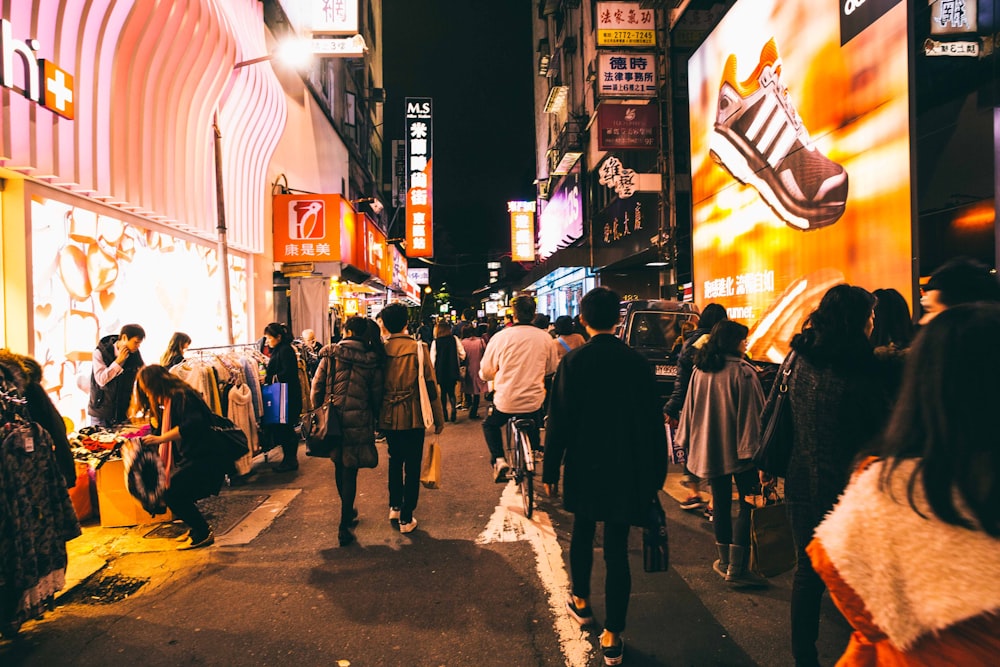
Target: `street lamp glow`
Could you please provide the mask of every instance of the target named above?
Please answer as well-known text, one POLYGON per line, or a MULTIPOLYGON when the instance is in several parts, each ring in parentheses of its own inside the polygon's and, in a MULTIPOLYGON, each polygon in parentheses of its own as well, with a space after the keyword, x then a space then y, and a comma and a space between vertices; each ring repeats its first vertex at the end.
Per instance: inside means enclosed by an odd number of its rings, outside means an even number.
POLYGON ((279 61, 288 66, 297 69, 301 69, 310 64, 313 56, 311 42, 307 40, 296 38, 288 38, 280 42, 275 52, 275 56, 279 61))

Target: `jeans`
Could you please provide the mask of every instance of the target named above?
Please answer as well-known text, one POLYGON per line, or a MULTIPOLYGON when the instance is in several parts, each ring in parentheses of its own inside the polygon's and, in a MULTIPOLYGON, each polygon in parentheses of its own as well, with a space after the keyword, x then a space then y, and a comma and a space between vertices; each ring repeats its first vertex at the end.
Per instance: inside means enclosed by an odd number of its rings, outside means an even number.
MULTIPOLYGON (((604 558, 606 566, 605 594, 606 614, 605 628, 610 632, 617 633, 624 630, 631 589, 631 580, 628 556, 628 539, 630 527, 627 523, 604 522, 604 558)), ((577 514, 574 519, 570 548, 570 565, 573 595, 583 598, 589 598, 591 589, 590 583, 593 561, 593 544, 596 528, 596 521, 581 516, 577 514)))
POLYGON ((751 505, 745 501, 745 497, 754 493, 759 479, 756 469, 743 472, 711 478, 710 484, 714 507, 713 523, 716 542, 720 544, 733 544, 749 547, 751 505), (738 513, 735 523, 735 537, 731 511, 732 484, 734 479, 739 494, 738 513))
POLYGON ((538 412, 521 413, 517 415, 501 412, 494 407, 484 420, 482 424, 485 440, 491 455, 491 464, 498 458, 504 458, 502 430, 508 420, 513 416, 523 417, 533 419, 534 427, 528 430, 528 436, 533 450, 540 450, 540 436, 538 426, 538 412))
POLYGON ((420 477, 425 429, 410 429, 408 430, 385 430, 389 454, 388 473, 389 506, 400 509, 400 523, 410 523, 418 501, 420 488, 420 477))
POLYGON ((198 542, 209 534, 210 528, 206 520, 195 502, 205 484, 204 475, 201 470, 194 468, 187 468, 171 475, 169 486, 164 495, 165 504, 177 518, 181 519, 189 527, 193 541, 198 542))
POLYGON ((357 482, 358 468, 347 468, 338 462, 335 462, 335 478, 339 496, 341 500, 341 513, 340 528, 350 528, 354 518, 354 509, 357 487, 357 482))
POLYGON ((787 507, 796 549, 797 563, 792 585, 791 604, 791 639, 793 656, 797 667, 816 667, 818 663, 816 643, 818 637, 822 595, 826 587, 823 581, 814 570, 805 549, 813 537, 814 531, 822 518, 812 503, 787 501, 787 507))

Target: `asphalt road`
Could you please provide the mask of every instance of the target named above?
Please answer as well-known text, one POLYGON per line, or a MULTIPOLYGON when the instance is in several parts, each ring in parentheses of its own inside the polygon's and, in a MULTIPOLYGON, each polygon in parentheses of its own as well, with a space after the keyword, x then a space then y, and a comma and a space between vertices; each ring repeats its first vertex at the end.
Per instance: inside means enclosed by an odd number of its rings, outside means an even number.
MULTIPOLYGON (((273 474, 264 465, 244 492, 302 489, 250 544, 177 552, 167 539, 160 550, 116 554, 97 576, 147 582, 128 597, 104 604, 71 594, 41 620, 25 624, 19 640, 0 642, 0 666, 25 666, 137 664, 146 667, 185 665, 483 666, 602 665, 596 646, 598 631, 580 631, 558 611, 563 599, 571 517, 560 509, 557 499, 539 498, 535 521, 524 522, 514 491, 492 482, 479 424, 462 413, 441 435, 443 453, 443 488, 421 491, 416 532, 402 536, 387 519, 386 451, 380 444, 381 465, 359 474, 357 543, 341 549, 336 542, 339 507, 330 461, 301 458, 299 473, 273 474)), ((682 512, 668 494, 662 494, 670 526, 672 570, 663 574, 642 572, 639 529, 631 537, 632 595, 626 639, 627 665, 755 666, 778 667, 792 664, 787 644, 791 573, 776 577, 766 592, 733 592, 710 570, 715 548, 710 524, 699 515, 682 512)), ((819 644, 822 663, 833 664, 846 644, 850 629, 826 600, 819 644)), ((603 568, 599 549, 595 554, 594 605, 598 620, 603 617, 603 568)), ((681 494, 673 472, 667 489, 681 494)))

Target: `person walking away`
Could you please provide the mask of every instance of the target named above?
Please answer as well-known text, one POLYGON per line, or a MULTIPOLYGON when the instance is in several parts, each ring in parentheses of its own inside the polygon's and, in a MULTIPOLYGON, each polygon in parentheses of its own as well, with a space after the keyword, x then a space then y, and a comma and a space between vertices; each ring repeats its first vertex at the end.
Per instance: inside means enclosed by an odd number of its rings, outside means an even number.
POLYGON ((960 257, 948 261, 932 273, 927 283, 923 286, 920 303, 923 314, 919 321, 922 326, 929 323, 936 315, 950 307, 964 303, 981 302, 1000 302, 1000 282, 995 272, 991 272, 990 268, 975 260, 965 257, 960 257))
POLYGON ((554 331, 556 335, 552 344, 560 361, 566 353, 583 345, 586 341, 583 336, 575 331, 575 326, 572 318, 564 315, 557 318, 554 324, 554 331))
POLYGON ((101 339, 93 354, 88 410, 91 426, 110 426, 128 421, 128 412, 137 373, 144 364, 139 349, 146 335, 144 330, 139 324, 126 324, 121 329, 119 334, 106 336, 101 339))
POLYGON ((538 413, 546 397, 545 376, 555 373, 558 361, 551 337, 543 330, 531 325, 536 306, 533 297, 521 295, 513 299, 512 304, 517 324, 501 329, 489 341, 480 366, 480 378, 485 381, 493 381, 494 396, 493 409, 483 421, 482 427, 493 467, 494 478, 497 483, 506 482, 509 468, 503 453, 502 428, 511 416, 528 417, 537 423, 527 432, 533 449, 541 450, 538 419, 538 413))
POLYGON ((893 399, 898 395, 906 354, 914 335, 915 329, 907 302, 896 289, 877 289, 873 294, 875 298, 873 330, 870 336, 876 358, 887 368, 887 384, 890 395, 893 399))
POLYGON ((384 398, 379 414, 379 425, 386 437, 389 452, 388 479, 390 521, 397 521, 401 533, 411 533, 418 524, 413 514, 419 498, 421 466, 426 427, 422 410, 418 382, 424 382, 431 400, 435 433, 440 434, 444 427, 444 419, 435 379, 435 373, 426 344, 413 338, 406 332, 407 310, 402 303, 390 303, 380 313, 378 318, 389 336, 385 343, 386 360, 384 398), (418 354, 423 358, 423 376, 418 373, 419 365, 418 354))
MULTIPOLYGON (((854 460, 858 453, 876 437, 886 421, 889 405, 884 368, 875 359, 869 336, 873 327, 874 297, 863 288, 842 284, 829 289, 790 343, 794 356, 787 384, 787 403, 792 416, 793 445, 785 483, 785 498, 797 554, 791 599, 791 644, 796 667, 819 665, 815 643, 818 636, 821 599, 825 586, 812 567, 805 550, 817 526, 846 486, 854 460)), ((775 381, 761 416, 761 423, 768 423, 781 383, 775 381)), ((766 474, 760 473, 761 484, 774 483, 766 474)))
POLYGON ((189 539, 178 548, 182 550, 206 547, 214 543, 214 533, 195 501, 219 494, 225 475, 225 464, 212 457, 206 448, 207 440, 210 436, 211 410, 195 389, 160 365, 151 365, 143 368, 138 375, 139 397, 144 409, 152 413, 155 433, 142 437, 143 445, 160 445, 171 442, 170 464, 168 472, 169 484, 164 497, 165 505, 189 527, 189 539))
POLYGON ((442 318, 436 326, 435 337, 430 346, 430 359, 435 369, 437 382, 441 392, 441 399, 445 420, 449 420, 448 406, 451 405, 450 421, 455 422, 457 418, 457 406, 455 392, 460 376, 460 367, 465 358, 465 350, 453 333, 452 325, 442 318))
POLYGON ((175 332, 172 336, 165 351, 161 357, 160 364, 168 369, 183 362, 185 353, 192 341, 188 334, 181 332, 175 332))
POLYGON ((566 603, 567 611, 581 626, 594 622, 589 599, 596 523, 602 522, 605 569, 606 620, 600 643, 606 665, 622 663, 625 646, 621 634, 625 629, 631 586, 628 552, 630 526, 646 525, 650 505, 665 481, 667 469, 667 445, 654 377, 647 360, 613 334, 620 317, 620 296, 603 286, 586 293, 581 302, 581 316, 592 339, 586 344, 566 354, 554 377, 546 434, 543 480, 547 494, 556 494, 562 466, 564 508, 575 515, 570 547, 571 595, 566 603))
POLYGON ((297 357, 291 346, 291 336, 289 330, 282 323, 272 322, 265 327, 264 334, 265 343, 271 349, 266 371, 265 380, 267 384, 278 383, 286 383, 288 400, 288 421, 284 424, 264 424, 265 433, 272 443, 281 447, 283 455, 281 462, 272 468, 274 472, 290 472, 298 470, 297 452, 299 445, 299 436, 294 429, 302 411, 302 389, 299 378, 297 357))
POLYGON ((320 352, 318 368, 313 380, 311 390, 312 404, 318 406, 327 400, 326 392, 328 377, 332 378, 331 400, 340 422, 342 435, 340 442, 330 455, 335 468, 335 480, 341 502, 341 517, 338 532, 339 546, 346 546, 356 541, 352 529, 358 524, 358 512, 355 506, 358 469, 358 449, 375 446, 375 425, 383 396, 385 354, 377 323, 356 315, 346 321, 344 327, 347 337, 337 344, 326 345, 320 352))
MULTIPOLYGON (((716 302, 706 305, 698 320, 698 326, 685 337, 678 359, 678 371, 671 394, 663 408, 667 422, 672 429, 678 428, 681 411, 684 406, 689 385, 694 366, 694 358, 699 349, 708 342, 712 328, 720 321, 728 319, 725 308, 716 302)), ((683 467, 682 485, 689 489, 690 495, 680 503, 680 508, 690 512, 707 508, 707 503, 702 495, 702 481, 692 473, 686 463, 683 467)))
POLYGON ((745 359, 748 328, 742 324, 725 319, 714 325, 707 343, 696 351, 693 370, 676 434, 678 442, 688 453, 687 468, 700 479, 708 479, 714 503, 714 529, 718 559, 713 562, 713 570, 734 587, 767 587, 765 578, 748 570, 751 504, 745 498, 754 495, 759 476, 751 458, 758 448, 760 436, 760 414, 765 399, 755 368, 745 359), (739 494, 737 519, 734 526, 731 513, 733 482, 739 494))
POLYGON ((486 348, 486 342, 481 338, 486 329, 485 325, 464 327, 461 343, 465 353, 466 365, 466 374, 462 381, 462 391, 470 408, 469 419, 479 419, 479 407, 483 396, 488 390, 488 384, 480 378, 479 373, 481 365, 481 360, 486 348))
POLYGON ((908 354, 902 387, 888 426, 870 458, 861 463, 836 505, 815 531, 815 538, 807 548, 814 570, 823 578, 833 599, 855 630, 838 664, 847 667, 876 667, 882 665, 956 665, 978 667, 994 666, 1000 653, 1000 583, 994 574, 1000 569, 1000 453, 996 442, 1000 368, 1000 305, 981 303, 948 307, 925 326, 908 354))

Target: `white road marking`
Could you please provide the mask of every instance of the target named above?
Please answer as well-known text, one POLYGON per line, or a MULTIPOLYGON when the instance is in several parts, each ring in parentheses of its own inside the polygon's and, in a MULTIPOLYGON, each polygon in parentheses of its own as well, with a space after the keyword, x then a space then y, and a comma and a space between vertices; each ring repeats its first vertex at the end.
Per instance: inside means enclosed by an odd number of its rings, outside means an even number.
POLYGON ((570 589, 570 583, 556 535, 548 515, 536 507, 531 521, 524 516, 522 506, 517 487, 512 483, 508 483, 501 496, 498 504, 485 529, 477 539, 476 544, 486 544, 500 542, 529 541, 535 551, 537 572, 547 593, 550 610, 554 619, 554 626, 567 666, 572 667, 589 664, 592 646, 584 631, 565 611, 566 597, 570 589))

